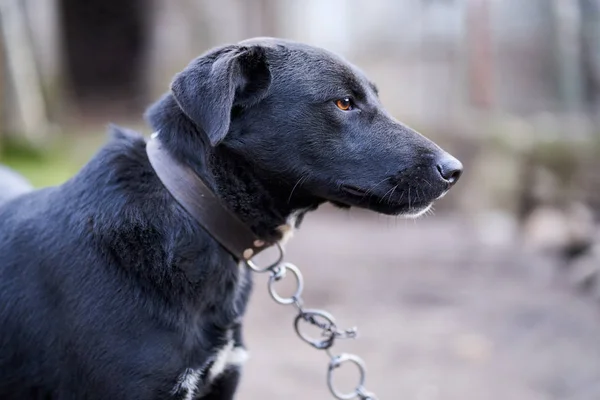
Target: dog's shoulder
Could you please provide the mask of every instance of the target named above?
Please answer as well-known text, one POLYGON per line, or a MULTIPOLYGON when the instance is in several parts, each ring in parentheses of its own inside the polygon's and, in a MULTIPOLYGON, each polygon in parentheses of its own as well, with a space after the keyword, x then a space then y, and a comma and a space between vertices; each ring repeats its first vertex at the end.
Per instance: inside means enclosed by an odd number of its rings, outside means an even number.
MULTIPOLYGON (((145 148, 146 144, 145 138, 139 132, 112 124, 108 128, 108 134, 109 140, 96 154, 88 164, 93 168, 106 169, 104 168, 119 169, 133 167, 146 167, 148 164, 145 148)), ((80 173, 86 174, 85 168, 80 173)))
POLYGON ((142 181, 131 182, 136 175, 142 174, 147 171, 148 165, 145 153, 145 141, 142 135, 134 131, 111 125, 109 129, 110 139, 77 174, 62 184, 37 190, 32 190, 4 204, 0 209, 0 224, 4 231, 13 225, 36 222, 42 224, 63 213, 72 215, 82 208, 96 207, 100 203, 113 201, 112 196, 106 196, 108 191, 115 191, 124 189, 120 184, 124 184, 126 191, 129 186, 136 187, 139 192, 142 181))
POLYGON ((67 196, 82 204, 83 208, 86 204, 92 207, 109 208, 120 205, 119 200, 125 200, 129 204, 143 207, 145 197, 156 187, 158 182, 154 177, 146 153, 146 141, 143 135, 135 131, 114 125, 108 127, 109 139, 74 177, 63 185, 60 190, 67 196))
POLYGON ((148 176, 149 167, 145 153, 145 140, 141 134, 115 126, 110 126, 110 139, 77 174, 61 185, 30 191, 0 206, 0 249, 4 248, 11 249, 9 253, 5 253, 4 259, 10 256, 18 256, 15 246, 19 244, 39 247, 48 241, 58 241, 62 248, 70 237, 87 237, 94 226, 113 225, 115 218, 126 204, 132 209, 144 204, 144 194, 150 190, 144 176, 148 176))

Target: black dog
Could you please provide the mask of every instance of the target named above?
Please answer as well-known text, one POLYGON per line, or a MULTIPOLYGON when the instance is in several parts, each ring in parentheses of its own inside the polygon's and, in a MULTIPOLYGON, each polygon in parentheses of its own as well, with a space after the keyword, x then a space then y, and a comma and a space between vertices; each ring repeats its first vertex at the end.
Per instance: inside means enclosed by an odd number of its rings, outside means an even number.
MULTIPOLYGON (((30 192, 0 207, 0 399, 233 399, 244 355, 240 324, 251 287, 248 269, 227 251, 178 204, 162 184, 147 159, 145 139, 134 133, 113 127, 114 137, 76 176, 61 186, 30 192)), ((289 223, 297 226, 305 213, 328 201, 343 207, 358 206, 389 214, 420 215, 455 183, 461 174, 461 164, 426 138, 390 117, 379 102, 376 87, 355 67, 329 52, 302 44, 273 39, 256 39, 212 50, 198 58, 174 79, 170 92, 149 109, 147 118, 167 151, 180 162, 190 167, 256 235, 270 242, 280 240, 289 223)))

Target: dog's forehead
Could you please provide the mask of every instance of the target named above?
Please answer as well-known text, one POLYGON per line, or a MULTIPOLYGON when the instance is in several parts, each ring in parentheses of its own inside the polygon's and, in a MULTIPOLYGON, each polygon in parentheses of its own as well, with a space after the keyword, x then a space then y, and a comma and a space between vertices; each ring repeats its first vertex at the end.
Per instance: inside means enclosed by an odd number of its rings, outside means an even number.
POLYGON ((316 50, 323 51, 321 52, 330 53, 326 50, 318 47, 295 41, 287 39, 268 37, 256 37, 239 42, 239 45, 246 46, 259 46, 276 49, 279 48, 284 48, 288 50, 293 50, 310 52, 316 50))
POLYGON ((321 90, 334 86, 361 88, 363 92, 369 88, 377 94, 377 88, 360 69, 337 54, 322 48, 290 40, 267 37, 260 37, 241 41, 239 45, 252 46, 259 46, 271 49, 276 54, 284 55, 276 58, 281 64, 271 66, 281 68, 288 82, 293 79, 289 72, 294 72, 298 80, 311 81, 319 84, 321 90))
POLYGON ((239 43, 240 45, 249 46, 259 46, 270 49, 277 54, 294 54, 304 58, 307 62, 314 61, 347 67, 351 67, 350 63, 344 60, 338 55, 325 49, 303 43, 285 39, 266 37, 260 37, 258 38, 249 39, 239 43))

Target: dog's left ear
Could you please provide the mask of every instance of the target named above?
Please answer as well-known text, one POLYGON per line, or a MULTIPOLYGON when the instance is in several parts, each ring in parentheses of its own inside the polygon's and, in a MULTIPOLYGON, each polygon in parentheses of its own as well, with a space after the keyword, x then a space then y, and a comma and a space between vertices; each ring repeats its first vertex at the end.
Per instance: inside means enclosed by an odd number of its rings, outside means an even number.
POLYGON ((259 102, 267 93, 271 80, 271 75, 264 48, 259 46, 228 46, 208 53, 192 61, 183 71, 176 75, 171 85, 172 94, 182 111, 198 126, 205 132, 212 146, 218 145, 225 137, 229 129, 232 109, 235 106, 249 107, 259 102))

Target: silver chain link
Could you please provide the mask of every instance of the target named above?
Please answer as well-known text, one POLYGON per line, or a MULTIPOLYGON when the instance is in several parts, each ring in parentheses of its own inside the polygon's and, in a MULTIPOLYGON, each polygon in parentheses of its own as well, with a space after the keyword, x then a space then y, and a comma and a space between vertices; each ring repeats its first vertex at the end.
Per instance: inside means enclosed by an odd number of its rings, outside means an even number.
POLYGON ((298 267, 291 263, 283 262, 284 252, 283 248, 278 244, 279 255, 276 261, 265 267, 260 267, 250 260, 246 260, 246 265, 256 273, 269 273, 268 290, 275 302, 284 305, 292 305, 297 309, 298 313, 294 321, 294 327, 297 334, 304 342, 319 350, 324 350, 330 359, 327 374, 327 384, 331 393, 336 399, 343 400, 357 399, 362 400, 377 400, 376 396, 365 388, 366 368, 362 359, 356 355, 343 353, 335 356, 331 351, 337 339, 353 339, 357 337, 357 328, 342 330, 338 328, 332 315, 324 310, 304 308, 304 302, 302 298, 304 283, 303 277, 298 267), (347 393, 340 392, 334 385, 334 372, 344 364, 353 364, 359 369, 359 381, 354 390, 347 393), (275 290, 276 283, 285 279, 289 271, 293 274, 296 282, 296 291, 291 297, 283 297, 275 290), (321 329, 321 338, 311 337, 302 331, 303 322, 321 329))

